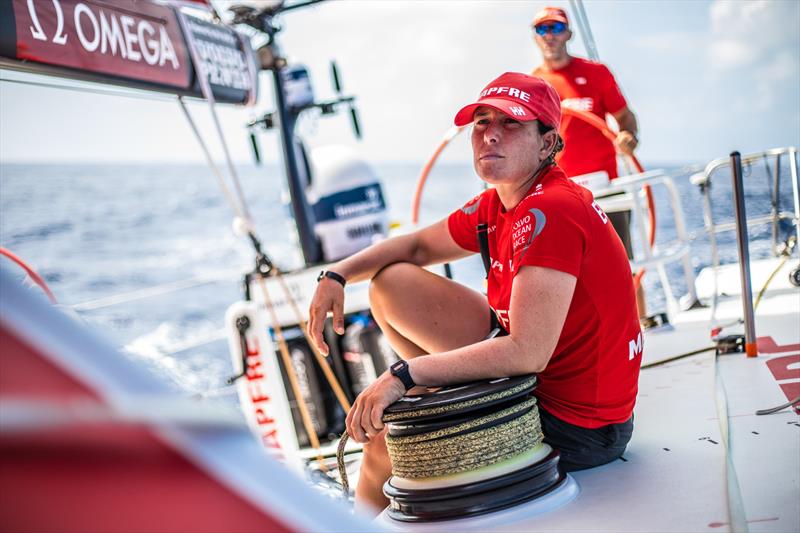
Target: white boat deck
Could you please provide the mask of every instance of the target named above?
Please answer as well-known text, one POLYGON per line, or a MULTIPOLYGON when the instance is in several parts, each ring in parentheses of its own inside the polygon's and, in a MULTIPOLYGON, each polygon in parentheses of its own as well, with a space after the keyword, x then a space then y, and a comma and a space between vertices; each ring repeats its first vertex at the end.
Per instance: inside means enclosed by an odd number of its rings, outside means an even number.
MULTIPOLYGON (((667 359, 684 353, 714 346, 711 336, 711 307, 703 307, 683 312, 671 318, 671 327, 659 328, 645 332, 643 365, 667 359)), ((798 264, 795 259, 784 263, 769 283, 755 314, 757 337, 763 336, 768 329, 773 336, 784 332, 797 334, 800 329, 800 290, 789 283, 789 271, 798 264)), ((718 272, 718 288, 721 295, 716 313, 716 319, 719 324, 726 325, 741 320, 743 313, 740 298, 741 290, 738 265, 723 265, 718 272)), ((752 261, 751 274, 754 301, 760 289, 766 285, 768 277, 778 266, 779 260, 775 259, 752 261)), ((698 296, 707 304, 712 296, 707 287, 713 286, 712 269, 707 267, 697 276, 698 296)), ((725 328, 720 335, 743 333, 744 327, 739 323, 725 328)))

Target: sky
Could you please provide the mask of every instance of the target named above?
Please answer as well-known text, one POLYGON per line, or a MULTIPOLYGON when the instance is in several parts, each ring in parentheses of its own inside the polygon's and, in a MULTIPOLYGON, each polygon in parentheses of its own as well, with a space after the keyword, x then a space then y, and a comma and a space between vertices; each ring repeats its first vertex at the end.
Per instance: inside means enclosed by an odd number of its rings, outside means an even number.
MULTIPOLYGON (((588 0, 584 2, 601 60, 610 66, 640 124, 639 158, 645 163, 703 163, 736 150, 746 153, 779 146, 800 145, 800 3, 793 0, 745 1, 622 1, 588 0)), ((431 155, 462 105, 472 102, 485 84, 504 71, 530 72, 542 60, 529 28, 533 15, 547 4, 570 8, 570 2, 513 0, 407 1, 338 0, 284 14, 278 41, 288 60, 308 66, 318 99, 333 97, 329 61, 337 61, 346 93, 355 95, 365 138, 355 141, 347 114, 325 117, 304 116, 298 128, 310 146, 349 145, 370 162, 404 161, 423 162, 431 155)), ((198 146, 176 102, 143 100, 0 83, 0 162, 204 162, 198 146)), ((270 73, 263 72, 259 104, 250 108, 219 106, 220 118, 234 159, 244 163, 252 160, 244 124, 251 118, 273 108, 270 73)), ((216 155, 221 153, 206 104, 198 102, 189 106, 216 155)), ((442 155, 442 161, 460 163, 472 161, 467 136, 462 134, 442 155)), ((277 162, 280 152, 275 131, 260 135, 263 157, 277 162)), ((577 30, 568 48, 575 55, 586 55, 577 30)), ((2 70, 2 78, 48 80, 2 70)), ((220 12, 231 2, 214 1, 220 12)))

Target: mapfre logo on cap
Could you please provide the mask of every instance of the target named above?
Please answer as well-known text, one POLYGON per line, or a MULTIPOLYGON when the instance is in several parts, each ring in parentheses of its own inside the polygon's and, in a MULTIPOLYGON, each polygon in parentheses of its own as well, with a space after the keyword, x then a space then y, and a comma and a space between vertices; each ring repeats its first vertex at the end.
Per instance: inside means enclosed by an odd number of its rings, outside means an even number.
POLYGON ((517 88, 504 86, 499 86, 495 87, 490 87, 483 90, 478 98, 507 95, 511 97, 516 98, 525 102, 530 102, 530 94, 517 88))
MULTIPOLYGON (((506 95, 509 97, 517 99, 523 102, 530 102, 530 94, 518 88, 505 86, 497 86, 484 89, 480 95, 479 99, 494 97, 502 97, 506 95)), ((509 106, 508 110, 513 116, 522 117, 527 116, 527 109, 523 106, 509 106)))

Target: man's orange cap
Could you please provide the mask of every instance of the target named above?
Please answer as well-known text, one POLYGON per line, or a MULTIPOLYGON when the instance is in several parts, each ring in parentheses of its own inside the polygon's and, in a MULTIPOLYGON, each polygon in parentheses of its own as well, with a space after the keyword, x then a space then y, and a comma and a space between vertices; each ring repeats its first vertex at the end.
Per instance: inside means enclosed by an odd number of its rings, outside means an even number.
POLYGON ((569 26, 568 18, 566 13, 563 9, 554 7, 546 7, 537 13, 533 20, 532 26, 536 26, 544 22, 549 22, 554 21, 561 22, 569 26))

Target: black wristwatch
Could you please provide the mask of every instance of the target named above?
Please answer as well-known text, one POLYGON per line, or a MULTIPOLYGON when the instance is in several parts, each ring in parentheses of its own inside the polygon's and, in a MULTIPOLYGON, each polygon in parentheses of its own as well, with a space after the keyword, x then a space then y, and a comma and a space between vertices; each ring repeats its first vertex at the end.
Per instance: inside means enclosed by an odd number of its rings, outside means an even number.
POLYGON ((409 370, 409 366, 407 362, 401 359, 391 365, 389 370, 392 375, 400 379, 407 391, 416 385, 411 376, 409 370))
POLYGON ((325 277, 329 278, 336 281, 342 285, 344 288, 346 284, 346 279, 338 273, 331 271, 326 271, 322 270, 318 276, 317 281, 319 282, 325 277))

